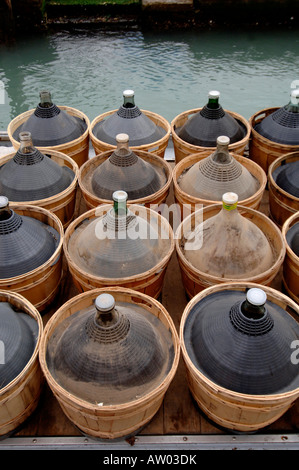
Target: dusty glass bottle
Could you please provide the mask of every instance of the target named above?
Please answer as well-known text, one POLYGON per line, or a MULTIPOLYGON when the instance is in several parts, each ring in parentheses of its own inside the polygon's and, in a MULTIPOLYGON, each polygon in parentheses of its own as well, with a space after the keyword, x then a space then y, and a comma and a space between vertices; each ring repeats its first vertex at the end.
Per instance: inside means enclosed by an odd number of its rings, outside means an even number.
POLYGON ((239 213, 237 206, 238 202, 238 196, 234 193, 224 193, 222 200, 222 209, 215 215, 205 220, 194 229, 188 236, 188 242, 185 243, 185 255, 187 259, 195 268, 204 273, 221 278, 232 279, 242 279, 254 276, 266 271, 272 266, 274 258, 271 246, 268 239, 261 229, 252 221, 239 213), (193 244, 193 240, 200 239, 198 234, 202 230, 202 241, 198 248, 193 244))

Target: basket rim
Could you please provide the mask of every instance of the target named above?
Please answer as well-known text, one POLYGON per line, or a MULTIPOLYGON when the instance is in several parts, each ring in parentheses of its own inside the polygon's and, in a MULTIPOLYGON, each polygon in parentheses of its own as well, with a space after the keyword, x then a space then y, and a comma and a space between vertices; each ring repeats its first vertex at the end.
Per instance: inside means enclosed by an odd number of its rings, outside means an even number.
POLYGON ((6 300, 14 305, 19 304, 23 306, 25 312, 31 316, 37 321, 38 325, 38 335, 35 347, 32 355, 26 365, 18 375, 10 382, 4 387, 0 389, 0 401, 3 396, 12 389, 16 387, 23 378, 24 374, 28 372, 34 365, 38 358, 39 350, 42 336, 44 328, 42 318, 39 312, 35 306, 23 296, 17 292, 4 290, 0 289, 0 298, 4 297, 8 299, 6 300))
MULTIPOLYGON (((143 159, 153 159, 157 164, 159 166, 163 167, 166 173, 166 182, 160 190, 150 195, 141 198, 135 199, 128 199, 129 204, 141 204, 145 203, 150 202, 153 197, 162 195, 168 191, 172 182, 172 169, 169 163, 164 159, 153 153, 138 149, 134 152, 143 159)), ((94 163, 99 161, 100 163, 98 166, 102 163, 101 160, 106 161, 114 151, 111 149, 96 155, 91 159, 87 160, 80 168, 78 174, 78 182, 81 189, 83 193, 86 193, 89 198, 92 199, 99 204, 108 204, 112 202, 107 199, 103 199, 98 197, 87 189, 82 173, 85 171, 88 173, 87 169, 94 163)))
MULTIPOLYGON (((154 117, 158 118, 163 125, 164 129, 166 133, 163 137, 149 144, 145 144, 137 146, 129 146, 133 150, 142 150, 148 147, 152 147, 164 142, 169 139, 171 132, 171 127, 169 121, 161 115, 145 109, 140 109, 141 112, 145 114, 148 118, 154 117)), ((99 144, 103 144, 105 147, 115 149, 116 146, 100 140, 94 135, 93 130, 95 125, 102 120, 118 111, 118 108, 100 114, 93 119, 90 124, 90 128, 89 132, 90 134, 91 140, 99 144)))
POLYGON ((286 246, 286 250, 289 255, 290 253, 292 257, 296 257, 295 258, 299 263, 299 257, 291 248, 287 241, 287 240, 286 236, 288 231, 294 223, 298 223, 299 221, 299 211, 297 211, 286 220, 283 225, 281 231, 282 231, 282 235, 286 246))
MULTIPOLYGON (((46 150, 51 148, 51 149, 59 151, 63 149, 68 147, 70 144, 75 145, 89 137, 90 125, 90 120, 86 114, 79 110, 75 108, 69 106, 57 105, 58 108, 65 111, 74 116, 81 117, 85 120, 87 126, 83 134, 79 137, 69 142, 64 143, 46 147, 44 146, 38 146, 35 148, 46 150)), ((13 137, 12 129, 15 123, 20 120, 22 125, 22 122, 34 112, 36 108, 33 108, 17 116, 8 124, 7 131, 10 140, 15 148, 19 147, 20 143, 16 140, 13 137)))
MULTIPOLYGON (((138 297, 147 301, 147 304, 153 303, 167 321, 168 328, 172 335, 174 350, 174 356, 172 365, 168 373, 158 387, 142 397, 132 401, 115 405, 104 405, 97 408, 102 412, 120 411, 133 408, 152 398, 154 398, 165 392, 173 379, 179 364, 180 354, 180 346, 179 337, 173 321, 170 315, 164 306, 157 300, 146 294, 123 287, 113 286, 109 287, 104 287, 93 289, 90 291, 84 292, 73 297, 60 307, 48 321, 43 331, 39 351, 39 361, 42 369, 45 376, 56 392, 60 394, 69 401, 71 401, 78 406, 84 406, 85 410, 93 411, 97 406, 72 394, 59 385, 50 372, 47 365, 46 358, 47 343, 49 338, 55 329, 55 323, 64 311, 80 304, 81 299, 84 301, 88 296, 91 300, 101 293, 105 292, 114 293, 117 298, 117 294, 128 296, 130 299, 138 297)), ((75 313, 73 309, 72 312, 68 314, 67 318, 75 313)))
MULTIPOLYGON (((207 157, 206 152, 198 152, 187 156, 178 162, 175 166, 173 170, 173 183, 176 194, 182 195, 188 200, 195 203, 200 202, 204 204, 215 204, 220 202, 216 200, 209 200, 197 197, 190 195, 182 190, 178 183, 178 180, 181 175, 183 171, 188 169, 194 164, 203 159, 207 157), (189 160, 190 166, 183 168, 186 164, 186 160, 189 160)), ((264 192, 267 182, 267 176, 265 172, 262 167, 252 160, 248 160, 248 158, 231 152, 234 158, 242 164, 249 162, 257 171, 260 176, 258 180, 259 184, 259 188, 253 195, 248 198, 239 201, 240 205, 244 205, 251 201, 256 199, 264 192)), ((249 171, 249 169, 244 165, 249 171)))
POLYGON ((294 145, 284 144, 272 141, 269 139, 265 137, 260 134, 254 129, 255 121, 259 116, 261 114, 266 113, 265 117, 264 118, 271 114, 275 111, 281 108, 279 107, 268 107, 270 108, 265 108, 259 111, 252 115, 249 119, 249 123, 251 128, 251 132, 254 138, 258 139, 262 142, 274 148, 285 149, 289 151, 289 149, 294 149, 294 151, 299 148, 299 143, 298 145, 294 145))
MULTIPOLYGON (((186 348, 184 340, 184 327, 189 314, 193 306, 201 299, 216 291, 222 291, 228 289, 242 290, 252 287, 256 287, 261 288, 261 285, 257 283, 249 281, 237 281, 233 282, 227 282, 212 286, 206 288, 197 294, 189 301, 184 310, 181 319, 179 329, 179 335, 182 355, 185 362, 191 370, 194 375, 196 376, 210 388, 213 392, 218 393, 220 392, 224 395, 230 398, 243 398, 248 400, 253 403, 263 400, 263 402, 269 402, 275 399, 281 399, 290 398, 294 396, 299 396, 299 387, 288 392, 264 395, 263 394, 255 395, 236 392, 217 384, 212 380, 208 378, 200 371, 196 368, 191 360, 186 348)), ((286 295, 269 286, 262 286, 262 288, 271 299, 279 297, 289 306, 295 311, 299 319, 299 307, 296 302, 286 295)))
POLYGON ((109 282, 114 284, 126 282, 137 279, 140 280, 146 277, 150 274, 159 271, 165 267, 169 261, 174 251, 174 234, 172 228, 167 220, 159 213, 142 205, 134 204, 127 204, 132 209, 140 212, 144 211, 151 214, 164 224, 168 230, 170 242, 170 246, 167 253, 159 262, 159 263, 147 271, 130 276, 118 278, 109 278, 96 276, 86 272, 75 264, 69 255, 68 244, 69 240, 77 225, 87 218, 93 219, 97 218, 95 212, 100 208, 102 216, 106 210, 106 212, 114 206, 111 202, 110 204, 100 205, 99 207, 88 210, 75 219, 66 229, 63 244, 64 253, 68 264, 70 268, 75 270, 81 274, 94 281, 100 281, 109 282))
POLYGON ((30 213, 35 214, 41 213, 51 219, 55 222, 56 228, 60 236, 60 239, 55 251, 49 259, 45 262, 33 270, 27 272, 20 275, 8 278, 0 279, 0 289, 11 283, 15 283, 34 275, 41 271, 49 265, 55 264, 57 259, 61 256, 64 238, 64 231, 62 223, 58 217, 51 211, 40 206, 27 204, 11 203, 10 207, 17 212, 26 210, 30 211, 30 213))
MULTIPOLYGON (((296 156, 299 161, 299 151, 291 152, 284 154, 273 161, 269 166, 268 171, 268 175, 269 181, 277 191, 282 193, 283 195, 288 197, 289 199, 299 203, 299 197, 297 197, 289 193, 279 186, 275 181, 273 177, 273 173, 276 168, 280 166, 281 163, 285 160, 296 156)), ((298 148, 299 150, 299 145, 298 144, 298 148)))
MULTIPOLYGON (((203 275, 207 282, 218 283, 220 278, 218 276, 205 273, 195 268, 184 256, 180 246, 181 238, 180 233, 183 229, 183 226, 191 219, 197 216, 201 212, 213 211, 218 207, 220 212, 223 203, 216 203, 204 207, 186 216, 186 217, 178 227, 175 234, 175 242, 176 252, 179 258, 179 261, 186 266, 194 273, 199 276, 203 275)), ((281 231, 271 219, 261 212, 255 209, 245 206, 237 205, 238 209, 241 209, 242 213, 246 213, 254 215, 263 220, 273 228, 280 241, 281 247, 280 253, 277 253, 277 258, 274 264, 269 269, 250 278, 248 282, 256 282, 262 275, 265 276, 269 273, 276 273, 276 271, 282 264, 285 258, 286 248, 284 240, 281 231)), ((222 284, 229 282, 235 282, 237 279, 221 278, 223 280, 222 284)))
MULTIPOLYGON (((63 153, 55 150, 51 148, 47 149, 47 153, 53 155, 59 159, 64 160, 71 164, 72 168, 71 168, 74 173, 74 178, 69 186, 62 191, 54 195, 47 198, 37 200, 19 201, 10 201, 10 204, 16 204, 21 206, 24 205, 37 205, 37 206, 50 203, 58 199, 71 193, 76 187, 78 182, 79 168, 78 164, 76 163, 74 159, 63 153)), ((12 152, 0 157, 0 168, 13 158, 16 152, 12 152)))

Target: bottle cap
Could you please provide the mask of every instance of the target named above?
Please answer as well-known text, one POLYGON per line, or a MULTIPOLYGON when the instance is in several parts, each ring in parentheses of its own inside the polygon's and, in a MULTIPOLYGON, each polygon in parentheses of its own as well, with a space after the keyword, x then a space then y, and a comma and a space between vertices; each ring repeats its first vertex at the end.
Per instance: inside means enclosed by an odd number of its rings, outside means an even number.
POLYGON ((248 290, 247 294, 247 298, 248 302, 252 304, 252 305, 261 306, 265 304, 267 299, 266 293, 261 289, 257 288, 252 288, 248 290))
POLYGON ((124 90, 123 92, 123 96, 127 98, 130 97, 134 96, 134 91, 132 90, 126 89, 128 90, 124 90))
POLYGON ((219 136, 217 139, 217 144, 224 145, 229 145, 230 143, 230 138, 227 136, 219 136))
POLYGON ((298 105, 299 101, 299 89, 293 89, 291 92, 291 102, 296 105, 298 105))
POLYGON ((105 293, 98 296, 95 300, 95 306, 97 310, 103 312, 107 312, 111 310, 115 307, 115 301, 114 297, 110 294, 105 293))
POLYGON ((32 140, 31 133, 32 132, 27 131, 23 131, 19 133, 19 137, 20 141, 30 141, 32 140))
POLYGON ((220 97, 220 92, 215 90, 211 90, 213 91, 209 91, 208 96, 210 98, 215 99, 220 97))
POLYGON ((118 134, 117 133, 116 140, 119 143, 125 143, 129 142, 129 138, 128 134, 122 133, 118 134))
POLYGON ((7 197, 5 196, 0 196, 0 209, 4 209, 5 208, 9 205, 9 201, 7 197))
POLYGON ((222 199, 223 203, 229 205, 233 205, 237 204, 238 200, 238 195, 236 193, 230 192, 226 192, 228 193, 223 194, 222 199))
POLYGON ((124 191, 120 190, 113 192, 113 200, 118 203, 124 203, 128 198, 128 194, 124 191))

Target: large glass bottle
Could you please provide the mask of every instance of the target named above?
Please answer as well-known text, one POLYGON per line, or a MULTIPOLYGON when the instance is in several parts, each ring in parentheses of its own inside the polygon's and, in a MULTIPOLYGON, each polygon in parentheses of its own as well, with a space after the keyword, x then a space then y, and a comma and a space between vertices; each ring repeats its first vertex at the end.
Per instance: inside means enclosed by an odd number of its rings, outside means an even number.
POLYGON ((222 278, 235 279, 245 279, 259 274, 269 269, 272 265, 274 261, 274 257, 271 246, 267 238, 260 228, 249 219, 239 213, 237 206, 238 200, 238 196, 234 193, 225 193, 222 199, 222 207, 216 215, 207 219, 197 226, 194 230, 190 232, 184 246, 185 250, 185 257, 195 268, 204 273, 222 278), (196 240, 199 240, 198 246, 196 240), (202 233, 202 237, 198 236, 202 233))
POLYGON ((96 123, 93 128, 92 132, 96 138, 103 142, 107 143, 111 145, 116 145, 116 135, 122 133, 128 134, 129 136, 131 146, 139 146, 144 145, 158 141, 165 136, 166 130, 156 124, 135 104, 134 91, 132 90, 125 90, 123 93, 123 103, 118 109, 118 110, 106 118, 96 123))
POLYGON ((286 105, 279 108, 267 116, 255 125, 254 129, 258 133, 271 141, 285 145, 299 145, 299 89, 292 89, 290 95, 290 100, 286 105))
POLYGON ((291 360, 291 345, 297 341, 299 336, 299 324, 284 308, 280 302, 273 299, 267 299, 267 295, 263 288, 256 287, 248 289, 246 293, 232 286, 222 290, 214 291, 194 304, 185 325, 184 338, 188 353, 195 366, 210 379, 222 387, 241 393, 259 395, 278 393, 297 389, 299 384, 298 365, 291 360))
POLYGON ((126 191, 130 200, 139 199, 155 193, 161 189, 166 182, 166 175, 164 170, 153 163, 142 158, 130 149, 129 144, 129 135, 121 133, 116 136, 117 147, 108 158, 97 167, 90 176, 91 180, 91 188, 95 195, 102 199, 111 200, 114 192, 117 188, 121 188, 126 191))
POLYGON ((220 94, 218 91, 211 91, 208 96, 208 102, 197 112, 190 116, 190 118, 186 121, 182 127, 176 129, 177 135, 183 140, 193 145, 204 147, 216 147, 217 138, 221 135, 229 136, 231 144, 242 140, 245 136, 246 130, 243 124, 236 119, 229 113, 224 110, 219 102, 220 94))
POLYGON ((47 361, 49 369, 55 378, 65 390, 89 402, 107 405, 129 402, 148 393, 160 384, 168 373, 174 353, 169 332, 161 321, 140 305, 115 299, 110 293, 104 293, 96 297, 94 304, 76 312, 60 323, 48 342, 47 361))
POLYGON ((20 142, 20 147, 14 156, 2 166, 0 174, 0 193, 5 194, 10 201, 24 202, 45 199, 62 192, 70 185, 75 176, 74 172, 65 165, 61 166, 56 162, 42 153, 33 145, 31 133, 22 131, 19 136, 20 142))
POLYGON ((4 196, 0 196, 0 278, 5 279, 23 274, 33 270, 47 261, 53 254, 58 246, 60 237, 58 232, 52 227, 32 217, 21 215, 10 208, 8 199, 4 196))
POLYGON ((236 160, 229 150, 230 139, 226 136, 219 136, 217 139, 217 149, 207 157, 198 161, 185 171, 178 180, 178 184, 185 193, 201 199, 216 201, 221 201, 223 194, 229 191, 237 193, 239 200, 243 200, 252 196, 259 189, 259 181, 248 171, 246 167, 236 160))
POLYGON ((113 205, 105 214, 83 222, 77 228, 70 238, 68 246, 69 255, 78 267, 88 273, 101 278, 123 278, 146 272, 156 266, 169 250, 171 241, 163 229, 158 227, 154 218, 142 216, 136 213, 127 206, 127 193, 120 190, 113 193, 113 205))
POLYGON ((40 91, 40 100, 34 111, 23 124, 20 125, 14 132, 13 136, 15 140, 19 141, 19 134, 22 132, 30 132, 32 137, 33 143, 36 147, 49 147, 71 142, 83 135, 87 128, 87 124, 84 119, 72 115, 56 105, 52 100, 51 93, 48 91, 40 91))

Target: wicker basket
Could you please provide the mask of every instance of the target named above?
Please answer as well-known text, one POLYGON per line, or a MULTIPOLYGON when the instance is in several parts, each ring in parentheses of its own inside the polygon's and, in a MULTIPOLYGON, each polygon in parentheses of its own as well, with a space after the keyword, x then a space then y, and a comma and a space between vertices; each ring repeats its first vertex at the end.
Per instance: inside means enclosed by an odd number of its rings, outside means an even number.
MULTIPOLYGON (((238 393, 222 387, 210 380, 194 366, 187 352, 184 340, 184 327, 189 314, 193 306, 202 299, 216 292, 227 290, 234 290, 245 292, 250 287, 262 287, 256 283, 244 282, 236 282, 234 283, 226 283, 219 285, 210 287, 197 294, 187 305, 183 313, 180 326, 180 337, 181 349, 187 375, 187 379, 190 391, 199 406, 210 419, 222 427, 239 432, 255 432, 264 427, 272 423, 282 416, 293 404, 299 396, 299 388, 285 393, 264 395, 255 395, 238 393)), ((298 316, 299 312, 299 308, 294 301, 272 288, 263 286, 262 288, 266 293, 268 299, 272 302, 280 306, 293 316, 298 316)))
MULTIPOLYGON (((65 154, 48 148, 46 154, 51 157, 51 159, 61 166, 65 166, 71 169, 74 174, 74 178, 70 185, 63 191, 57 194, 45 199, 30 201, 14 202, 20 206, 27 205, 32 205, 42 207, 54 213, 61 221, 65 230, 73 218, 75 209, 77 188, 78 186, 78 176, 79 168, 75 161, 65 154)), ((11 153, 4 156, 0 157, 0 167, 12 159, 15 153, 11 153)))
POLYGON ((13 291, 23 296, 41 312, 53 302, 60 288, 60 282, 63 276, 62 261, 62 251, 64 235, 63 227, 58 217, 51 212, 41 207, 28 205, 10 204, 10 208, 20 215, 25 216, 32 217, 54 228, 59 233, 60 237, 59 243, 53 255, 43 264, 30 272, 17 276, 0 280, 0 290, 6 290, 13 291))
POLYGON ((282 228, 282 233, 286 246, 286 254, 285 259, 283 265, 283 284, 286 291, 289 296, 299 304, 299 258, 289 245, 286 236, 289 230, 294 224, 299 222, 299 212, 296 212, 285 221, 282 228))
POLYGON ((112 288, 97 289, 77 295, 63 305, 51 318, 45 328, 40 347, 40 363, 47 381, 66 416, 85 434, 104 439, 113 439, 131 435, 135 433, 149 422, 161 406, 166 392, 176 372, 178 365, 180 352, 177 332, 170 316, 164 307, 157 301, 145 295, 129 289, 112 288), (48 369, 46 359, 47 344, 56 327, 67 317, 84 308, 91 306, 98 295, 105 292, 112 294, 116 301, 122 301, 140 305, 160 320, 171 333, 174 350, 174 359, 170 370, 161 384, 146 395, 131 402, 117 405, 98 406, 87 402, 73 395, 62 388, 54 379, 48 369))
POLYGON ((162 290, 166 270, 174 249, 174 237, 172 229, 167 220, 157 212, 142 206, 129 204, 128 206, 131 211, 147 220, 151 220, 155 219, 159 228, 163 229, 168 234, 170 241, 170 245, 168 251, 158 264, 151 269, 142 273, 131 276, 120 278, 110 278, 98 277, 82 270, 71 258, 68 247, 69 241, 76 228, 86 219, 92 220, 105 214, 112 206, 110 203, 88 211, 80 216, 72 222, 66 231, 63 246, 64 252, 73 281, 80 293, 96 288, 115 286, 126 287, 146 294, 154 298, 158 298, 162 290))
MULTIPOLYGON (((215 204, 204 207, 188 216, 184 219, 176 231, 175 238, 176 251, 181 272, 183 284, 187 294, 190 298, 194 296, 205 288, 218 284, 230 282, 235 282, 236 280, 208 274, 200 271, 193 266, 185 257, 182 247, 182 241, 186 228, 190 229, 199 223, 217 214, 222 208, 222 204, 215 204)), ((272 266, 268 270, 250 278, 245 278, 249 282, 254 282, 263 285, 270 285, 278 273, 283 263, 286 250, 285 244, 280 230, 267 216, 260 212, 250 208, 238 205, 238 210, 241 215, 249 219, 259 227, 267 237, 270 244, 275 255, 275 260, 272 266)))
MULTIPOLYGON (((182 127, 187 121, 190 117, 200 111, 203 108, 197 108, 195 109, 188 110, 180 114, 173 119, 171 123, 171 131, 174 148, 175 156, 175 162, 178 163, 184 158, 189 155, 206 151, 212 152, 216 149, 216 145, 213 147, 204 147, 193 145, 181 139, 176 133, 176 129, 182 127)), ((244 138, 237 142, 229 144, 229 151, 242 155, 249 141, 250 133, 250 126, 247 120, 240 115, 231 111, 224 110, 229 114, 238 121, 245 127, 246 131, 244 138)))
MULTIPOLYGON (((145 152, 147 151, 136 150, 135 153, 142 159, 159 167, 165 172, 166 178, 166 182, 160 190, 151 195, 139 199, 129 200, 130 203, 141 204, 153 208, 165 202, 169 192, 172 180, 172 170, 170 164, 160 157, 153 153, 145 152)), ((109 200, 99 198, 92 192, 90 182, 90 176, 103 162, 109 158, 113 151, 109 150, 98 155, 87 161, 80 169, 78 179, 81 190, 88 209, 92 209, 102 204, 106 204, 110 202, 109 200)))
MULTIPOLYGON (((179 204, 183 218, 185 217, 201 206, 204 206, 217 203, 218 201, 202 199, 188 194, 181 189, 178 183, 178 181, 183 172, 199 161, 207 157, 211 154, 211 150, 187 156, 174 166, 173 175, 174 194, 176 202, 179 204)), ((244 200, 240 200, 239 204, 246 207, 250 207, 257 210, 259 209, 267 182, 267 177, 264 171, 256 164, 247 158, 237 154, 233 153, 233 157, 247 169, 259 182, 259 189, 250 197, 244 200)))
MULTIPOLYGON (((86 161, 88 160, 89 152, 89 134, 90 122, 88 117, 80 111, 74 108, 66 106, 57 106, 62 110, 66 112, 70 115, 81 119, 85 121, 87 125, 87 128, 81 136, 69 142, 49 147, 37 147, 42 153, 46 153, 50 148, 59 152, 61 152, 67 155, 75 161, 79 167, 86 161)), ((21 114, 12 120, 9 124, 7 130, 9 138, 13 146, 16 150, 19 148, 20 144, 13 136, 15 132, 29 117, 36 109, 32 109, 21 114)))
POLYGON ((0 290, 0 302, 8 302, 15 307, 28 314, 36 320, 38 324, 39 333, 34 351, 29 361, 19 375, 12 381, 0 390, 0 436, 4 437, 16 431, 33 412, 36 408, 39 400, 44 380, 38 358, 39 347, 43 330, 43 325, 41 317, 36 308, 27 300, 22 296, 14 292, 4 291, 0 290))
MULTIPOLYGON (((170 135, 170 124, 166 119, 159 115, 150 111, 146 110, 141 110, 143 114, 153 121, 157 125, 164 129, 166 133, 162 138, 156 141, 151 143, 138 146, 130 146, 131 150, 140 150, 154 153, 160 157, 164 158, 165 151, 167 147, 170 135)), ((98 115, 91 123, 90 128, 90 138, 94 149, 96 154, 100 154, 109 150, 113 151, 117 147, 107 143, 100 140, 94 135, 93 130, 96 124, 106 119, 115 113, 117 109, 98 115)))
POLYGON ((268 174, 269 202, 270 215, 277 225, 281 228, 284 223, 288 218, 299 210, 299 198, 292 195, 287 192, 277 185, 273 177, 273 172, 281 165, 293 162, 298 161, 299 157, 299 151, 296 152, 288 153, 280 157, 273 161, 269 167, 268 174))
POLYGON ((249 154, 250 158, 262 167, 264 171, 268 174, 269 166, 278 158, 283 155, 287 153, 294 152, 299 149, 298 145, 295 146, 276 143, 266 138, 260 134, 254 129, 256 125, 279 108, 275 107, 273 108, 267 108, 260 111, 256 113, 250 117, 249 122, 251 129, 251 138, 249 144, 249 154))

